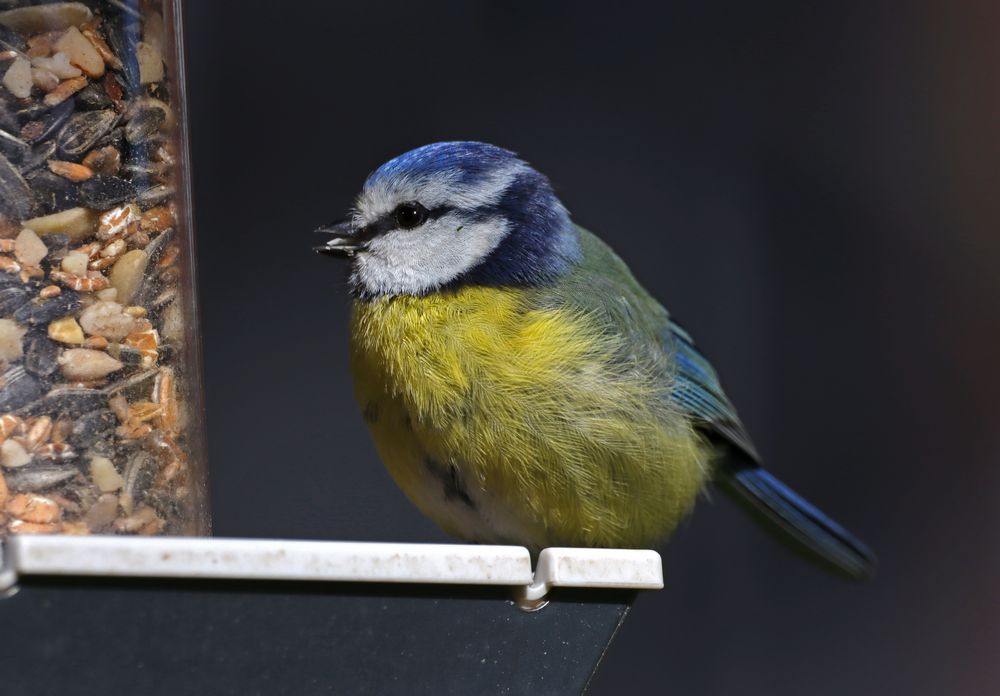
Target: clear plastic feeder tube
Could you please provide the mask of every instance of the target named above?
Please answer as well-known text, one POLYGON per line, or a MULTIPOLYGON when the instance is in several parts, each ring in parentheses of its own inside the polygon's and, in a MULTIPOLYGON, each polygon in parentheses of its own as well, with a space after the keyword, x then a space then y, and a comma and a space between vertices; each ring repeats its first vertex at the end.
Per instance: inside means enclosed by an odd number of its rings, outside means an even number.
POLYGON ((0 0, 0 435, 0 536, 25 533, 176 535, 206 534, 209 529, 198 329, 193 266, 193 248, 179 6, 169 0, 91 0, 40 4, 26 0, 0 0))

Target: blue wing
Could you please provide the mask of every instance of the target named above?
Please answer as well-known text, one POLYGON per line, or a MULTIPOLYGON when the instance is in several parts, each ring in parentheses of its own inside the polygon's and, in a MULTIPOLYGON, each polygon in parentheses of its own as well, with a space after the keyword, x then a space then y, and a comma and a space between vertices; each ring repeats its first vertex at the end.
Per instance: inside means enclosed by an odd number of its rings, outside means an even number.
POLYGON ((874 554, 856 537, 759 466, 759 457, 733 406, 722 390, 715 370, 695 346, 693 340, 681 327, 671 321, 668 346, 672 349, 675 367, 673 398, 694 420, 696 427, 716 438, 720 437, 745 456, 729 456, 721 460, 716 471, 716 482, 761 520, 778 538, 820 564, 852 578, 863 579, 872 573, 876 562, 874 554))
POLYGON ((759 457, 750 437, 738 416, 734 407, 722 389, 717 373, 708 361, 697 349, 692 338, 682 327, 671 320, 669 327, 669 333, 665 338, 666 347, 672 352, 675 366, 674 384, 671 396, 693 419, 697 427, 711 435, 720 436, 750 457, 753 461, 758 462, 759 457))

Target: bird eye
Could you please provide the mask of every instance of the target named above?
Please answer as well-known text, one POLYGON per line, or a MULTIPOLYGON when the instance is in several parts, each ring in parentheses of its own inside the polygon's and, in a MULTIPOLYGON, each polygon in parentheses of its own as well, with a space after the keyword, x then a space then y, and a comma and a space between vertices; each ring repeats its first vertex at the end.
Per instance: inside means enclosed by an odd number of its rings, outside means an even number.
POLYGON ((412 229, 420 225, 426 221, 428 212, 420 203, 413 202, 400 204, 393 212, 393 216, 397 224, 404 229, 412 229))

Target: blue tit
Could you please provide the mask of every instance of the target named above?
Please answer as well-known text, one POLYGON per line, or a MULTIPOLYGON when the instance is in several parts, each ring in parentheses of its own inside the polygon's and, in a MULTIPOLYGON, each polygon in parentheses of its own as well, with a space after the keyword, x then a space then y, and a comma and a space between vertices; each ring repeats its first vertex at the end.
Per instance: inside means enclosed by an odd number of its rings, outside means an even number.
POLYGON ((652 547, 666 540, 710 483, 725 489, 785 541, 810 558, 848 577, 863 578, 871 572, 875 559, 865 545, 762 468, 757 450, 707 359, 665 309, 641 287, 622 260, 598 237, 573 223, 547 178, 508 150, 479 142, 443 142, 417 148, 383 164, 368 177, 347 221, 320 229, 331 237, 317 252, 350 259, 350 287, 354 298, 350 328, 351 360, 356 396, 384 464, 409 499, 448 533, 474 542, 524 545, 534 552, 549 546, 652 547))

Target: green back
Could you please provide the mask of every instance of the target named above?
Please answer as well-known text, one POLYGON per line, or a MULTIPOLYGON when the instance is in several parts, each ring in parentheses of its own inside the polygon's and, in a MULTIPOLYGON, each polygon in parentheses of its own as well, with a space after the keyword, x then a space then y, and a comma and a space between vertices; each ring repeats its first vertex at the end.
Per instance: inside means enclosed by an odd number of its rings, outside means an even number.
POLYGON ((692 420, 695 427, 713 439, 721 439, 733 445, 756 461, 758 456, 750 438, 731 403, 723 391, 717 373, 708 361, 698 350, 689 334, 671 319, 667 310, 640 285, 627 266, 607 244, 585 229, 578 227, 582 252, 582 262, 571 272, 552 285, 538 289, 536 301, 540 306, 574 307, 586 313, 606 331, 626 336, 629 353, 621 356, 623 363, 654 374, 663 385, 664 394, 692 420))

